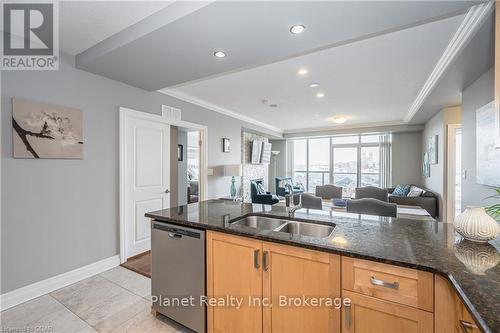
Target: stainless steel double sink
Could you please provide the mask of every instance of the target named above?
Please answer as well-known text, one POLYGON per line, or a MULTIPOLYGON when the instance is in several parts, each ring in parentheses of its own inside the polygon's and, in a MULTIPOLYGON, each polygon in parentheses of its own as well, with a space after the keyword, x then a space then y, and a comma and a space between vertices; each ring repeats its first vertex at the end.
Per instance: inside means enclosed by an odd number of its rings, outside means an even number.
POLYGON ((287 233, 293 235, 297 235, 321 238, 327 238, 331 236, 334 230, 334 226, 323 225, 310 222, 305 222, 261 216, 249 216, 233 222, 230 225, 242 226, 254 228, 260 231, 272 230, 273 231, 287 233))

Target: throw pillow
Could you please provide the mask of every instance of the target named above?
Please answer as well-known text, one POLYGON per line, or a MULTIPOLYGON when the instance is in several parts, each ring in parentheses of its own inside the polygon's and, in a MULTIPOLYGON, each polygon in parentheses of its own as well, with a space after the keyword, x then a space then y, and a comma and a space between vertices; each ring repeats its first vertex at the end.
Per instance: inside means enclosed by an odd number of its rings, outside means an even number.
POLYGON ((262 195, 266 194, 266 192, 262 184, 260 183, 258 183, 257 186, 258 190, 258 194, 262 195))
POLYGON ((411 185, 397 185, 392 193, 395 196, 406 196, 408 195, 410 191, 411 185))
POLYGON ((412 186, 410 190, 410 191, 407 196, 410 197, 420 197, 424 192, 424 190, 416 186, 412 186))

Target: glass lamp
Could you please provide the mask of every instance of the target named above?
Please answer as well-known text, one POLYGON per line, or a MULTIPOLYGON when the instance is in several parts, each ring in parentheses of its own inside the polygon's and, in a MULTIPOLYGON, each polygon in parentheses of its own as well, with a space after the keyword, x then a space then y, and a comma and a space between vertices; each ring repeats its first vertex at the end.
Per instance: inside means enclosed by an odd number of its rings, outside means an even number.
POLYGON ((223 175, 226 176, 230 176, 232 177, 230 190, 230 194, 231 198, 235 198, 237 192, 236 188, 235 183, 236 182, 235 177, 241 177, 242 175, 242 167, 239 163, 235 165, 225 165, 223 169, 223 175))

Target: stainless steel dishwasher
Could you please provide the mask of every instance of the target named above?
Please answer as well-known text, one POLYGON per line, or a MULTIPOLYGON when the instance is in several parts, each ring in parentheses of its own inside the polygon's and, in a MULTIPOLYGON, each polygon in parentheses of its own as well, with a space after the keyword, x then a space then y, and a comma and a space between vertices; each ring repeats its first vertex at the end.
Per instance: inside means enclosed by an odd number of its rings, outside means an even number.
POLYGON ((206 308, 200 304, 200 297, 206 295, 205 282, 205 232, 200 230, 178 226, 153 220, 151 241, 152 269, 151 277, 153 302, 153 309, 196 332, 202 333, 206 332, 206 308), (194 300, 187 305, 179 302, 192 296, 194 300))

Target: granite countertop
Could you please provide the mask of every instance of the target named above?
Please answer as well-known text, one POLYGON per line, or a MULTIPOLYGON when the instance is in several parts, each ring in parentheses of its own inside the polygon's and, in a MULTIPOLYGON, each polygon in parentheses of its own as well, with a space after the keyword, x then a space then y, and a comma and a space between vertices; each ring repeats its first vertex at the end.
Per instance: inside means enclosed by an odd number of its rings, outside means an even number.
POLYGON ((437 222, 392 218, 327 211, 301 209, 296 212, 294 219, 312 220, 324 224, 335 224, 334 233, 328 238, 320 238, 292 235, 268 230, 263 231, 248 227, 232 225, 229 223, 250 214, 264 215, 287 218, 287 207, 261 205, 220 200, 211 200, 149 213, 145 216, 156 220, 200 229, 217 231, 285 244, 326 251, 347 256, 377 261, 432 272, 445 276, 452 284, 483 332, 500 332, 500 252, 500 237, 490 243, 482 244, 466 241, 453 231, 453 225, 437 222))

